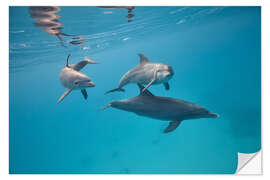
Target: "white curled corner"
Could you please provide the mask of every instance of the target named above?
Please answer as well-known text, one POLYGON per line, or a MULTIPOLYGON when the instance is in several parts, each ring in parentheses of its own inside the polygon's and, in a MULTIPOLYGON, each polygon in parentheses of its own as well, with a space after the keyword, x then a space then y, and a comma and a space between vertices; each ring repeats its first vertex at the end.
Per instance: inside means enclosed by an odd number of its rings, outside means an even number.
POLYGON ((259 151, 255 153, 238 153, 238 164, 237 169, 235 173, 235 174, 248 175, 248 174, 253 175, 258 175, 262 174, 261 162, 261 151, 259 151))

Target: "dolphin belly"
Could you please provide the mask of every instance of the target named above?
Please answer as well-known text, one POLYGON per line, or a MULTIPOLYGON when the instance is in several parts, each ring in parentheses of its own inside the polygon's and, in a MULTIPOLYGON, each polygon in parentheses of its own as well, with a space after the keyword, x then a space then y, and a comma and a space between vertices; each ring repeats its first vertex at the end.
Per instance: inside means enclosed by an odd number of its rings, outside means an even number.
POLYGON ((62 84, 65 88, 72 89, 73 87, 73 82, 75 78, 75 74, 71 68, 69 68, 65 67, 65 69, 64 67, 60 74, 60 80, 62 84))
POLYGON ((151 99, 147 100, 148 99, 141 100, 143 99, 136 97, 138 98, 131 99, 127 101, 125 100, 120 101, 116 101, 112 103, 112 107, 137 114, 137 115, 149 117, 154 119, 165 120, 170 120, 178 118, 179 115, 178 110, 176 107, 171 106, 166 103, 160 103, 151 99))

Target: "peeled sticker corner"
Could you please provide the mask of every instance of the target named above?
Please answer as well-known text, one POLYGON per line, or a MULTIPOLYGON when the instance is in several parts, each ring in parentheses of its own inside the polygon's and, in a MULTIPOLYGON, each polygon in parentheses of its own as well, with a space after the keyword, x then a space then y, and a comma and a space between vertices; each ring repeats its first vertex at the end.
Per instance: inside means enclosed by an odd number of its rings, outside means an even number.
POLYGON ((238 151, 238 164, 237 169, 235 174, 244 175, 262 175, 262 168, 261 161, 262 163, 261 156, 261 150, 255 153, 239 153, 238 151))

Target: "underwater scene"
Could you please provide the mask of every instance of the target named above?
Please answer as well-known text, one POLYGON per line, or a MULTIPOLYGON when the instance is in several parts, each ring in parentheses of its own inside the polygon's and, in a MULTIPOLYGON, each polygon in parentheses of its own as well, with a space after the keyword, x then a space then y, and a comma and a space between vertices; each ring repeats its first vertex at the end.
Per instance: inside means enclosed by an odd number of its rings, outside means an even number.
POLYGON ((190 6, 192 7, 160 6, 93 6, 89 7, 55 6, 10 6, 9 11, 9 174, 234 174, 237 168, 237 153, 253 153, 261 150, 261 7, 256 7, 190 6))

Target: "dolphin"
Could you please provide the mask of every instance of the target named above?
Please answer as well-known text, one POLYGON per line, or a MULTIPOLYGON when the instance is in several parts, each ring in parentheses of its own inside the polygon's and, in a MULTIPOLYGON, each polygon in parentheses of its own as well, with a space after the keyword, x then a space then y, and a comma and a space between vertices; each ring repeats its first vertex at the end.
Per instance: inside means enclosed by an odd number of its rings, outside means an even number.
POLYGON ((166 133, 170 132, 176 129, 184 119, 185 120, 203 118, 215 118, 219 117, 219 115, 208 111, 208 110, 203 107, 197 105, 189 102, 173 98, 156 96, 149 91, 145 89, 143 92, 144 86, 138 84, 140 91, 140 95, 132 98, 117 101, 113 101, 101 109, 101 110, 111 107, 134 113, 138 115, 149 117, 155 119, 170 121, 169 126, 162 132, 166 133))
POLYGON ((122 76, 122 77, 117 88, 107 91, 105 94, 116 91, 125 91, 122 87, 126 85, 126 84, 133 83, 146 84, 145 90, 153 84, 159 84, 163 83, 165 87, 166 91, 170 89, 168 81, 171 79, 174 74, 172 67, 166 64, 150 62, 147 57, 146 57, 142 54, 138 54, 140 58, 140 64, 135 67, 122 76))
POLYGON ((67 89, 59 99, 56 103, 60 103, 72 90, 81 90, 81 94, 82 93, 84 98, 87 99, 88 96, 86 91, 85 88, 93 87, 96 85, 92 82, 91 81, 89 77, 88 77, 84 74, 80 72, 79 72, 85 65, 90 64, 98 64, 98 63, 92 60, 87 57, 82 61, 78 62, 77 64, 69 65, 68 62, 70 55, 70 53, 67 57, 66 61, 66 65, 62 70, 60 74, 60 80, 63 86, 67 89))

